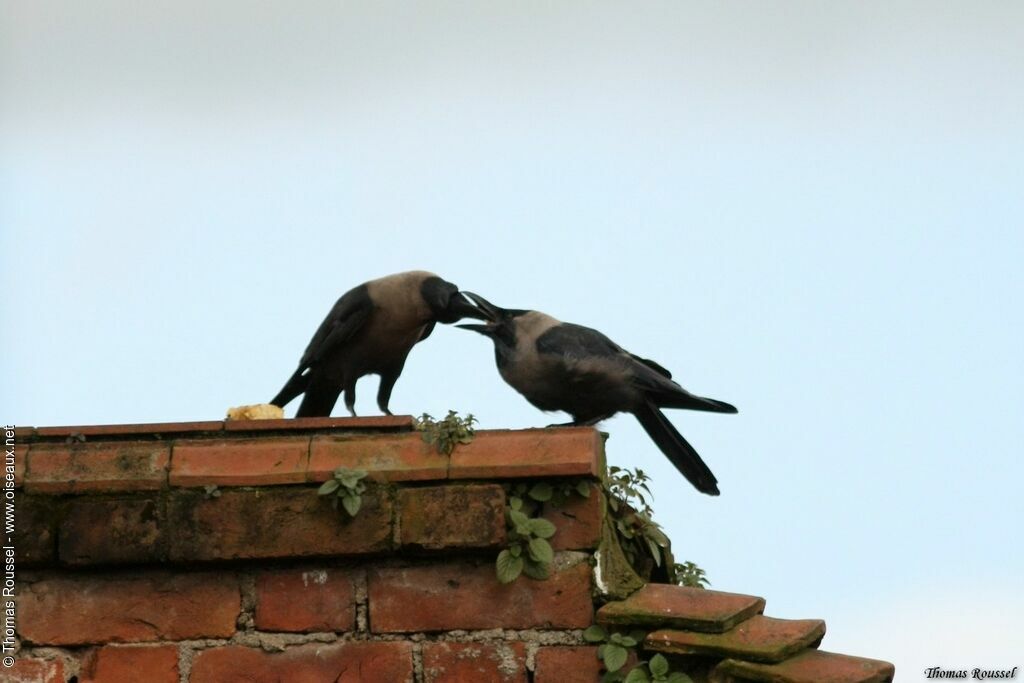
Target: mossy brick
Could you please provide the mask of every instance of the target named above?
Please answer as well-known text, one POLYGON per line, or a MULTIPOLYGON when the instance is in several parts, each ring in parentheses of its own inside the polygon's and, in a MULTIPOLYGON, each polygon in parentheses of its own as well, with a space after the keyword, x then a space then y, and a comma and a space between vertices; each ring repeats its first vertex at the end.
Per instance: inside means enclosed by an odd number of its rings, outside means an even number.
POLYGON ((195 654, 188 683, 265 683, 284 681, 299 683, 326 681, 337 683, 411 683, 413 676, 412 642, 345 642, 329 644, 315 643, 288 647, 281 652, 266 652, 260 649, 231 645, 208 648, 195 654))
POLYGON ((710 656, 721 658, 732 657, 753 661, 780 662, 799 652, 820 642, 825 633, 825 622, 820 620, 787 620, 756 615, 723 633, 706 633, 665 629, 650 633, 644 643, 645 650, 674 654, 710 656))
POLYGON ((47 566, 56 563, 57 525, 62 509, 61 504, 49 496, 15 492, 15 501, 17 521, 14 528, 13 540, 18 566, 23 568, 47 566))
POLYGON ((167 554, 164 533, 165 526, 160 501, 155 495, 138 498, 105 498, 79 497, 68 504, 58 532, 58 549, 60 562, 70 565, 92 565, 130 563, 153 563, 165 560, 167 554))
POLYGON ((604 445, 600 432, 590 426, 519 430, 495 430, 477 431, 471 443, 457 445, 452 453, 450 475, 451 479, 478 479, 540 477, 601 477, 604 472, 604 445))
POLYGON ((309 456, 309 436, 270 437, 258 439, 227 439, 183 440, 175 442, 172 452, 169 481, 172 486, 250 486, 305 483, 309 456))
POLYGON ((316 568, 310 567, 263 571, 257 575, 255 583, 256 599, 254 622, 257 629, 265 631, 304 632, 339 632, 352 631, 355 626, 355 592, 351 572, 336 568, 316 568))
POLYGON ((397 567, 371 570, 368 580, 370 630, 375 633, 434 632, 456 629, 529 628, 585 628, 593 622, 590 567, 585 561, 554 571, 547 580, 532 580, 524 576, 509 584, 500 584, 496 578, 494 565, 491 561, 479 564, 458 562, 401 568, 397 567))
POLYGON ((179 651, 177 645, 159 645, 155 646, 110 646, 100 647, 90 651, 84 656, 78 680, 82 683, 124 683, 128 681, 143 681, 147 683, 176 683, 180 680, 179 667, 179 651))
POLYGON ((837 654, 818 650, 808 650, 777 664, 758 663, 734 659, 724 660, 713 670, 711 680, 717 682, 745 681, 769 683, 890 683, 894 676, 894 666, 889 662, 837 654))
POLYGON ((478 485, 448 485, 400 489, 398 496, 399 523, 399 538, 401 545, 436 550, 451 548, 491 548, 503 545, 506 540, 505 507, 505 494, 500 486, 492 484, 478 485))
POLYGON ((610 625, 628 625, 680 629, 712 633, 723 633, 746 619, 763 612, 765 601, 759 597, 664 584, 647 584, 624 600, 608 603, 597 612, 597 622, 610 625))
POLYGON ((449 456, 437 452, 433 446, 425 442, 419 432, 410 433, 359 435, 352 434, 337 436, 313 436, 311 444, 309 466, 307 476, 309 482, 321 482, 329 479, 337 468, 366 471, 370 480, 393 482, 443 480, 448 476, 449 456))
POLYGON ((485 681, 489 683, 527 683, 526 656, 526 644, 522 642, 430 642, 423 644, 423 683, 476 683, 485 681))
POLYGON ((104 442, 96 444, 34 444, 29 451, 24 487, 27 492, 52 494, 133 491, 161 489, 165 486, 170 455, 170 445, 165 443, 127 442, 104 442))
POLYGON ((143 572, 135 574, 113 575, 70 575, 39 580, 22 586, 18 597, 19 632, 24 642, 37 645, 79 645, 229 637, 234 633, 241 603, 238 581, 233 573, 192 573, 143 572))
POLYGON ((334 510, 328 497, 318 496, 315 487, 271 487, 264 489, 241 489, 221 491, 218 497, 191 490, 181 489, 171 491, 168 506, 169 558, 178 562, 270 558, 361 555, 389 550, 391 546, 392 503, 384 490, 370 491, 363 495, 361 508, 353 519, 340 506, 334 510))

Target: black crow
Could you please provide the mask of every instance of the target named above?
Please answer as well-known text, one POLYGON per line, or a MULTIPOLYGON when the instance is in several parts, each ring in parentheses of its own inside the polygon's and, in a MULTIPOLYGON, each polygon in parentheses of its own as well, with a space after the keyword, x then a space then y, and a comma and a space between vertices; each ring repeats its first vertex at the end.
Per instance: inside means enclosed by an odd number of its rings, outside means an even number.
POLYGON ((377 399, 380 410, 387 414, 390 395, 412 347, 429 336, 437 322, 452 323, 466 317, 487 319, 454 285, 431 273, 411 270, 367 282, 350 290, 339 299, 314 334, 294 373, 270 404, 283 407, 301 393, 305 394, 297 412, 297 417, 329 416, 341 392, 345 392, 345 404, 350 414, 355 415, 356 381, 366 374, 377 374, 381 377, 377 399))
POLYGON ((671 379, 671 373, 655 362, 629 353, 597 330, 561 321, 538 311, 497 308, 478 295, 465 292, 487 314, 488 324, 466 324, 457 326, 476 331, 493 339, 497 365, 502 378, 535 406, 546 411, 565 411, 573 417, 572 425, 592 425, 622 411, 634 414, 650 437, 681 473, 702 493, 719 495, 716 478, 694 449, 663 414, 659 408, 679 408, 735 414, 738 409, 727 403, 691 394, 671 379))

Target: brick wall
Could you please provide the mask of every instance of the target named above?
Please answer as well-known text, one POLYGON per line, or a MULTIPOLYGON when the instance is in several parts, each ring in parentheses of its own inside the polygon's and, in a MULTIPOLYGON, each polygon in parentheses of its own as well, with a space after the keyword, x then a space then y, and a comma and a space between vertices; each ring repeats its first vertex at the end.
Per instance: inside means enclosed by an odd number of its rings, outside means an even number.
POLYGON ((581 632, 597 620, 612 628, 640 625, 653 632, 644 647, 666 653, 701 681, 891 681, 890 664, 813 651, 825 628, 821 621, 790 622, 762 617, 763 599, 667 586, 628 595, 644 583, 626 567, 607 524, 600 478, 605 472, 603 438, 591 428, 481 432, 446 456, 424 441, 407 416, 68 427, 17 430, 17 664, 0 669, 0 683, 114 682, 187 683, 364 681, 590 683, 600 679, 601 663, 581 632), (521 577, 507 586, 496 579, 494 559, 507 544, 505 513, 508 486, 533 481, 587 483, 590 496, 574 496, 559 507, 546 504, 541 514, 555 524, 553 569, 547 581, 521 577), (337 467, 366 470, 369 485, 354 519, 316 493, 337 467), (791 678, 778 669, 796 661, 791 678))

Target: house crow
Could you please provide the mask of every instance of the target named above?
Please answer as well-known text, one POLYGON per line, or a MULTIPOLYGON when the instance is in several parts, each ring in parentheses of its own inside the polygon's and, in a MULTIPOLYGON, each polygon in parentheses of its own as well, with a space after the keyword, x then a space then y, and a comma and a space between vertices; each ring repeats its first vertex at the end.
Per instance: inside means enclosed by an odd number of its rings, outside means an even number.
POLYGON ((387 414, 390 395, 412 347, 429 336, 437 322, 452 323, 466 317, 487 319, 454 285, 431 273, 423 271, 409 271, 388 276, 362 284, 344 294, 336 303, 313 336, 300 361, 297 369, 270 404, 282 407, 304 392, 296 417, 329 416, 341 392, 345 392, 345 404, 350 414, 355 415, 356 383, 363 375, 377 374, 381 377, 377 399, 380 410, 387 414))
POLYGON ((716 478, 694 449, 663 414, 660 408, 679 408, 735 414, 738 409, 727 403, 691 394, 671 379, 670 372, 655 362, 631 354, 597 330, 560 321, 538 311, 500 309, 476 294, 465 292, 487 315, 487 324, 466 324, 457 326, 476 331, 494 340, 497 367, 503 379, 535 406, 546 411, 562 410, 573 417, 572 425, 592 425, 620 412, 632 413, 659 448, 698 491, 711 495, 719 495, 716 478))

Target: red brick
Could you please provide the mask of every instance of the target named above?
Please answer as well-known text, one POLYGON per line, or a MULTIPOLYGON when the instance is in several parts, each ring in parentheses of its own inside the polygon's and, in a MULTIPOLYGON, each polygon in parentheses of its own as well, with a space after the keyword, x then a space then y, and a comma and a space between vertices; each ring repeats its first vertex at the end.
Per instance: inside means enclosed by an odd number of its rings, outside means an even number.
POLYGON ((355 594, 350 573, 345 570, 332 569, 291 569, 264 572, 256 578, 256 597, 255 625, 258 630, 298 632, 351 631, 355 625, 355 594))
POLYGON ((166 553, 163 541, 158 501, 155 497, 136 499, 95 499, 84 497, 71 502, 60 525, 58 546, 59 558, 64 564, 77 565, 157 562, 165 559, 166 553))
POLYGON ((431 642, 423 645, 424 683, 479 683, 485 681, 489 683, 526 683, 527 677, 525 664, 526 648, 523 642, 471 643, 443 642, 431 642))
POLYGON ((55 563, 56 556, 57 522, 59 510, 51 496, 36 496, 18 492, 15 499, 17 518, 14 533, 14 544, 17 562, 20 567, 43 566, 55 563))
POLYGON ((604 498, 599 485, 589 482, 590 495, 586 499, 574 493, 561 507, 546 505, 543 516, 556 525, 557 533, 549 540, 555 550, 587 550, 596 549, 600 543, 605 507, 604 498))
POLYGON ((597 648, 592 646, 583 647, 541 647, 536 654, 534 683, 598 683, 603 673, 603 666, 597 655, 597 648))
POLYGON ((624 600, 608 603, 599 610, 597 616, 599 623, 618 625, 631 625, 692 630, 710 633, 722 633, 764 610, 765 601, 758 597, 664 584, 647 584, 624 600))
POLYGON ((234 633, 236 620, 240 610, 240 595, 235 576, 228 574, 197 573, 172 575, 161 572, 103 578, 89 575, 41 580, 24 586, 18 600, 20 613, 19 630, 25 642, 43 645, 79 645, 83 644, 228 637, 234 633))
POLYGON ((384 568, 372 571, 369 576, 369 618, 371 630, 376 633, 434 631, 457 629, 524 628, 585 628, 593 622, 590 567, 584 562, 554 573, 547 580, 536 581, 523 577, 506 586, 497 581, 493 562, 477 566, 466 563, 457 563, 401 568, 384 568))
MULTIPOLYGON (((14 472, 14 483, 16 488, 21 488, 24 482, 25 465, 27 461, 27 456, 30 449, 29 445, 18 443, 13 446, 14 472)), ((6 466, 6 449, 4 462, 5 468, 4 474, 7 475, 6 466)))
POLYGON ((35 427, 27 426, 16 426, 14 430, 15 432, 15 444, 24 444, 34 439, 36 435, 36 431, 35 427))
POLYGON ((0 680, 4 683, 65 683, 64 664, 58 660, 47 660, 18 656, 13 667, 9 668, 0 668, 0 680))
POLYGON ((201 651, 194 656, 189 683, 321 683, 328 681, 335 683, 404 683, 413 681, 412 644, 407 642, 347 642, 332 644, 312 644, 290 647, 282 652, 269 653, 256 649, 237 646, 224 646, 201 651))
POLYGON ((172 486, 203 486, 208 485, 233 486, 305 483, 309 448, 309 438, 304 436, 280 438, 195 440, 176 442, 173 447, 169 480, 172 486))
POLYGON ((388 431, 411 430, 414 425, 412 416, 404 415, 385 415, 381 416, 353 417, 320 417, 281 419, 249 420, 226 420, 223 427, 228 431, 273 431, 284 430, 291 431, 314 430, 360 430, 388 431))
POLYGON ((86 437, 140 435, 144 436, 204 432, 215 432, 223 429, 223 421, 197 421, 188 422, 93 425, 41 427, 36 429, 36 436, 41 437, 65 437, 79 434, 86 437))
POLYGON ((29 492, 54 493, 68 493, 110 491, 152 490, 162 488, 166 481, 170 450, 167 444, 132 442, 109 442, 97 444, 34 444, 30 450, 24 488, 29 492))
POLYGON ((756 661, 779 662, 820 641, 825 634, 825 623, 820 620, 785 620, 756 615, 724 633, 702 633, 690 631, 659 630, 647 636, 643 647, 648 650, 677 654, 709 656, 719 658, 734 657, 756 661))
POLYGON ((514 431, 503 430, 478 431, 471 443, 457 445, 451 456, 450 477, 454 479, 476 479, 563 476, 601 476, 604 471, 604 453, 603 440, 599 432, 591 427, 518 430, 514 431))
POLYGON ((349 555, 359 555, 390 549, 392 504, 381 492, 367 492, 363 497, 362 507, 355 518, 350 518, 341 508, 334 510, 327 498, 318 496, 315 487, 223 491, 220 497, 207 497, 196 491, 174 490, 168 503, 170 558, 175 561, 182 561, 349 555))
POLYGON ((349 469, 367 471, 371 479, 394 482, 443 479, 447 478, 449 458, 424 441, 420 432, 398 434, 327 436, 314 436, 312 440, 308 475, 309 481, 318 482, 324 481, 331 477, 335 469, 342 467, 349 469))
POLYGON ((712 675, 712 680, 781 681, 788 683, 890 683, 894 676, 894 666, 887 662, 837 654, 816 650, 808 650, 778 664, 762 664, 732 659, 725 660, 716 667, 712 675))
POLYGON ((400 543, 428 549, 497 547, 506 543, 505 493, 499 485, 449 485, 444 486, 404 489, 398 495, 400 543))
POLYGON ((144 681, 148 683, 178 683, 180 678, 178 665, 179 657, 178 647, 174 645, 162 646, 110 646, 98 648, 87 655, 83 663, 79 678, 81 683, 123 683, 127 681, 144 681))

